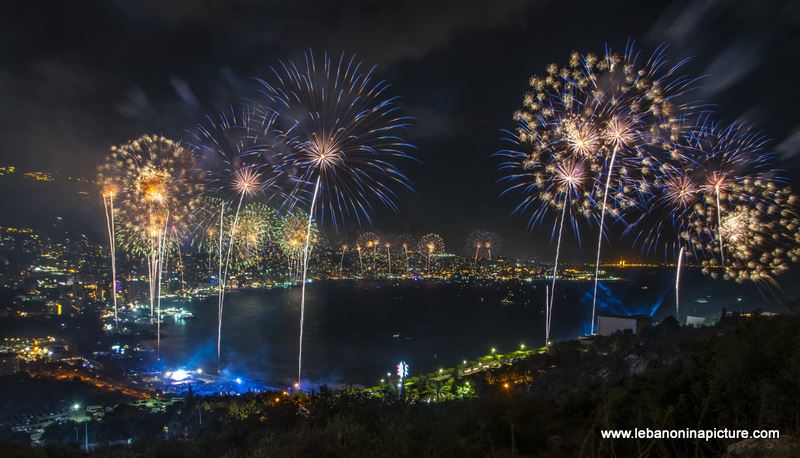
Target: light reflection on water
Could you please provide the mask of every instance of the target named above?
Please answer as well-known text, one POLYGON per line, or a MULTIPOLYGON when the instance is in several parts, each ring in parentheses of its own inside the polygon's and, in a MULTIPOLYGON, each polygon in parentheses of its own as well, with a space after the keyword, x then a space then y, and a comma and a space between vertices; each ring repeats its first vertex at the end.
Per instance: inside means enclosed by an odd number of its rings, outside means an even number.
MULTIPOLYGON (((372 384, 401 360, 410 362, 412 374, 454 365, 462 360, 486 354, 492 346, 502 352, 516 349, 523 343, 530 347, 543 344, 544 335, 544 284, 469 286, 453 284, 398 283, 364 281, 313 283, 307 290, 304 371, 309 380, 320 383, 339 384, 343 383, 372 384)), ((291 384, 296 375, 299 326, 299 288, 289 289, 253 290, 227 294, 223 323, 223 368, 275 384, 291 384)), ((171 318, 163 329, 161 356, 164 363, 189 367, 216 368, 216 296, 205 300, 182 304, 196 317, 175 322, 171 318)), ((665 270, 627 271, 628 281, 608 283, 597 302, 612 314, 651 314, 657 321, 674 312, 674 272, 665 270)), ((755 286, 712 281, 697 271, 687 270, 684 274, 682 290, 682 313, 697 315, 715 315, 724 306, 730 310, 770 308, 755 286)), ((588 332, 591 313, 591 282, 558 282, 553 321, 553 334, 556 340, 572 338, 588 332)))

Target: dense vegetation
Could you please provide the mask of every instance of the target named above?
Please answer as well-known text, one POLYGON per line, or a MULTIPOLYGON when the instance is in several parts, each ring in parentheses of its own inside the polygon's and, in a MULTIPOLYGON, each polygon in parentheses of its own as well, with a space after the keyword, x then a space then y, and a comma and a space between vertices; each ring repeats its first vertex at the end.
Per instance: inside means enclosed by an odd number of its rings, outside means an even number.
MULTIPOLYGON (((506 366, 463 377, 454 370, 446 383, 417 382, 434 390, 426 394, 419 386, 413 398, 387 388, 378 392, 330 392, 324 389, 308 397, 289 397, 280 393, 210 398, 191 397, 163 413, 149 414, 121 405, 101 422, 89 424, 89 442, 108 443, 133 439, 132 445, 107 445, 94 448, 91 456, 488 456, 674 456, 723 454, 730 443, 722 440, 601 440, 599 431, 603 428, 714 429, 779 429, 783 435, 796 434, 800 421, 800 316, 731 316, 708 328, 681 328, 671 319, 638 335, 620 334, 584 342, 559 343, 546 355, 534 355, 506 366), (467 397, 459 396, 457 388, 468 383, 473 389, 467 397), (428 402, 434 394, 441 402, 428 402)), ((74 423, 49 427, 44 436, 53 443, 46 447, 32 449, 22 445, 3 444, 4 456, 73 456, 81 453, 74 441, 74 423)))

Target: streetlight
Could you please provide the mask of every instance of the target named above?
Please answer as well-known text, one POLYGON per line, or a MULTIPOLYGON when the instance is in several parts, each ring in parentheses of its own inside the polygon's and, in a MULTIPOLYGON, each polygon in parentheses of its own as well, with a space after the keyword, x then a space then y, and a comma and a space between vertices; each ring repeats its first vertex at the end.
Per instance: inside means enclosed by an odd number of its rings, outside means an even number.
POLYGON ((76 403, 72 405, 72 409, 74 413, 74 420, 76 424, 75 428, 74 428, 76 436, 76 443, 79 443, 79 435, 77 425, 77 412, 80 407, 80 404, 76 403))

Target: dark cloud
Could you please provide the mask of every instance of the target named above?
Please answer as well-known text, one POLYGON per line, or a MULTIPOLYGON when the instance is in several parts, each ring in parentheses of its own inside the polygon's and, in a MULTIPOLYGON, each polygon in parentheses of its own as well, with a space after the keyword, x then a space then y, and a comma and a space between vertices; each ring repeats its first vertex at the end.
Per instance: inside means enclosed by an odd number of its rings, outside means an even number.
POLYGON ((713 60, 703 73, 709 76, 701 92, 704 97, 713 97, 717 94, 733 86, 747 76, 759 65, 764 54, 764 45, 757 39, 739 39, 720 51, 719 55, 713 60))
POLYGON ((794 159, 800 152, 800 126, 796 126, 786 138, 775 147, 776 151, 780 154, 782 159, 787 160, 794 159))
POLYGON ((780 0, 697 0, 689 2, 677 2, 667 7, 648 33, 648 41, 652 43, 663 42, 669 44, 672 55, 692 58, 687 68, 703 78, 697 97, 705 102, 714 104, 719 118, 729 120, 745 117, 746 112, 772 112, 774 130, 768 135, 782 137, 793 124, 794 120, 781 117, 778 113, 791 113, 786 108, 793 97, 786 97, 786 93, 796 80, 798 68, 796 64, 786 60, 787 56, 800 54, 800 41, 795 31, 800 24, 800 3, 780 0))
POLYGON ((271 48, 280 47, 294 52, 308 45, 356 51, 370 61, 388 65, 405 59, 422 57, 432 50, 448 44, 456 35, 476 29, 490 29, 511 19, 531 3, 525 0, 502 0, 467 2, 452 0, 437 1, 415 0, 406 1, 396 0, 379 1, 363 0, 336 2, 322 0, 304 1, 215 0, 202 2, 187 0, 166 3, 156 0, 133 2, 121 0, 113 4, 127 15, 142 21, 151 20, 173 27, 191 25, 204 29, 222 39, 237 36, 236 44, 250 48, 267 45, 271 48))
POLYGON ((0 77, 0 100, 13 110, 5 111, 0 120, 5 127, 0 144, 0 153, 6 158, 10 151, 32 150, 29 160, 46 159, 59 168, 85 164, 88 157, 95 157, 109 144, 118 142, 142 129, 174 133, 188 127, 205 110, 219 109, 252 91, 251 75, 263 73, 279 58, 297 58, 308 46, 321 51, 349 50, 374 63, 390 66, 404 60, 420 58, 450 42, 456 35, 476 29, 490 29, 523 9, 525 0, 508 0, 478 3, 468 7, 457 1, 413 1, 361 2, 231 1, 203 1, 84 2, 79 6, 54 6, 48 15, 32 5, 19 11, 19 17, 7 17, 2 26, 9 38, 1 52, 14 63, 0 77), (76 142, 77 131, 94 131, 93 138, 76 142))

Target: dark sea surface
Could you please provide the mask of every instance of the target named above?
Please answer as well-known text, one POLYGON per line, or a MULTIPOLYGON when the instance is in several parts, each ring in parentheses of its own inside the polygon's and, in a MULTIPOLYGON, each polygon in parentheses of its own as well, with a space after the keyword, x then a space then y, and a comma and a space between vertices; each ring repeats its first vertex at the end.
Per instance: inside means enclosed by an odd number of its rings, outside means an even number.
MULTIPOLYGON (((487 354, 493 346, 501 353, 517 349, 523 343, 530 347, 543 345, 545 282, 506 284, 469 284, 402 281, 368 281, 315 282, 308 286, 303 369, 304 379, 311 383, 370 385, 376 382, 403 359, 410 364, 412 374, 455 365, 464 359, 487 354)), ((257 379, 278 385, 289 385, 295 380, 297 371, 300 288, 289 289, 249 290, 226 294, 223 324, 222 367, 228 374, 257 379)), ((723 307, 731 310, 780 309, 779 299, 798 297, 797 281, 785 283, 784 290, 712 280, 694 269, 685 269, 681 284, 681 315, 717 317, 723 307)), ((623 276, 626 280, 601 283, 599 301, 600 313, 651 315, 656 322, 675 313, 674 271, 666 269, 628 269, 613 273, 623 276)), ((161 360, 168 367, 216 369, 216 336, 217 298, 181 304, 196 317, 179 323, 168 319, 163 329, 161 360)), ((558 281, 552 322, 553 338, 557 340, 573 339, 590 331, 592 282, 558 281)))

